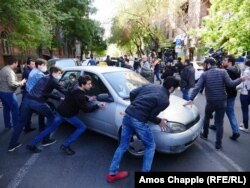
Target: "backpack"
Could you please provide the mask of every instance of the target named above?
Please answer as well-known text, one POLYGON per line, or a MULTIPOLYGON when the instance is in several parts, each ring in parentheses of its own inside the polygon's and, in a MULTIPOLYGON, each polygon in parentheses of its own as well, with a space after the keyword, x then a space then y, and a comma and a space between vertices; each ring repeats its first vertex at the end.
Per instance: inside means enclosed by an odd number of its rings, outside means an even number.
POLYGON ((47 75, 39 79, 37 83, 35 85, 30 92, 30 95, 35 98, 40 99, 44 94, 44 92, 48 83, 50 79, 50 75, 47 75))

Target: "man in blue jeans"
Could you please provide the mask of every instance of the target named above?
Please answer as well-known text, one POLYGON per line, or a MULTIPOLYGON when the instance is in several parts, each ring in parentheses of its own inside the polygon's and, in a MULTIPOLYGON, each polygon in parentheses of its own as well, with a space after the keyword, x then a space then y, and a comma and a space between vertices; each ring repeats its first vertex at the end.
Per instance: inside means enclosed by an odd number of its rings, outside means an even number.
POLYGON ((18 103, 17 98, 15 92, 17 88, 24 85, 26 81, 26 79, 21 80, 23 81, 18 81, 16 75, 14 71, 17 67, 18 65, 18 61, 14 56, 10 56, 7 60, 7 65, 0 70, 0 100, 2 101, 3 107, 3 115, 5 127, 5 129, 11 129, 13 124, 13 127, 16 127, 18 123, 18 103), (12 125, 11 122, 11 116, 12 118, 12 125))
MULTIPOLYGON (((227 104, 226 113, 230 122, 233 134, 232 135, 230 138, 233 140, 237 140, 240 135, 239 130, 239 128, 237 120, 234 109, 235 100, 237 95, 237 92, 236 87, 226 87, 227 99, 227 104)), ((227 71, 231 79, 234 80, 240 77, 241 73, 240 69, 239 68, 235 66, 235 58, 231 55, 227 55, 223 60, 222 65, 227 71)))
MULTIPOLYGON (((62 70, 59 68, 55 67, 51 67, 50 70, 50 74, 46 76, 40 78, 38 81, 31 90, 24 98, 22 102, 22 105, 20 109, 20 119, 18 124, 15 128, 13 133, 9 144, 8 151, 13 151, 16 149, 15 145, 20 145, 18 142, 20 136, 24 127, 28 122, 29 124, 30 119, 28 118, 32 110, 47 118, 47 125, 45 126, 49 126, 52 121, 54 117, 54 113, 53 112, 49 107, 46 102, 48 98, 52 98, 57 100, 61 100, 64 99, 60 97, 51 93, 55 89, 60 92, 64 94, 66 93, 65 89, 60 85, 59 86, 58 80, 60 79, 62 70)), ((54 139, 50 139, 49 135, 43 140, 42 145, 45 147, 50 145, 56 142, 54 139)), ((43 131, 46 127, 42 127, 39 131, 43 131)))
POLYGON ((167 127, 167 120, 158 118, 158 114, 169 106, 169 96, 179 85, 179 81, 170 75, 163 83, 163 87, 158 85, 151 84, 140 87, 130 92, 130 98, 131 104, 127 107, 125 116, 124 116, 122 124, 121 141, 119 146, 116 150, 111 163, 107 177, 106 177, 108 182, 111 183, 117 180, 122 179, 128 176, 128 171, 118 171, 121 160, 129 145, 130 139, 134 132, 137 134, 144 144, 145 148, 145 152, 143 160, 142 172, 150 172, 152 163, 155 151, 155 144, 153 135, 151 129, 149 128, 148 121, 152 122, 159 125, 162 131, 166 131, 167 127))
POLYGON ((205 115, 204 120, 203 131, 200 136, 202 139, 207 140, 209 132, 208 127, 209 129, 209 122, 213 112, 215 112, 215 117, 214 115, 216 130, 216 139, 215 146, 216 150, 221 150, 222 148, 223 127, 223 123, 224 117, 226 111, 227 99, 227 95, 225 90, 225 86, 234 87, 246 79, 247 78, 243 77, 233 80, 230 78, 226 70, 220 69, 216 67, 216 61, 212 58, 207 58, 203 63, 207 66, 207 70, 202 74, 198 82, 195 86, 190 96, 190 100, 184 104, 184 106, 188 105, 192 105, 194 99, 202 87, 205 87, 206 99, 205 115))
POLYGON ((66 154, 71 155, 75 154, 75 150, 74 152, 70 147, 70 144, 74 141, 85 131, 86 127, 82 121, 76 116, 78 114, 79 110, 83 110, 85 112, 91 112, 99 108, 104 108, 104 104, 102 103, 97 104, 93 105, 87 105, 87 103, 95 99, 95 97, 89 98, 85 96, 85 92, 92 88, 92 81, 90 77, 89 76, 85 76, 83 77, 79 77, 78 83, 80 85, 68 94, 66 96, 65 100, 63 100, 57 109, 57 113, 54 118, 50 126, 49 126, 42 132, 33 140, 28 144, 26 148, 33 153, 38 153, 42 151, 38 148, 36 146, 43 138, 51 133, 64 122, 68 122, 76 128, 76 130, 70 137, 66 139, 63 145, 61 145, 60 149, 64 151, 66 154))

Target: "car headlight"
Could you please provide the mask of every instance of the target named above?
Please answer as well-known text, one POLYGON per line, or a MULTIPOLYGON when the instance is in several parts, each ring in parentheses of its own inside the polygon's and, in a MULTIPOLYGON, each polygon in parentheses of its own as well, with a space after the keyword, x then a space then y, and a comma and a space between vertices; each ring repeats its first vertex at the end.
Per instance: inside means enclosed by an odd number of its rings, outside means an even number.
POLYGON ((166 132, 171 133, 180 133, 186 131, 186 129, 185 125, 180 123, 174 122, 168 122, 168 128, 166 132))

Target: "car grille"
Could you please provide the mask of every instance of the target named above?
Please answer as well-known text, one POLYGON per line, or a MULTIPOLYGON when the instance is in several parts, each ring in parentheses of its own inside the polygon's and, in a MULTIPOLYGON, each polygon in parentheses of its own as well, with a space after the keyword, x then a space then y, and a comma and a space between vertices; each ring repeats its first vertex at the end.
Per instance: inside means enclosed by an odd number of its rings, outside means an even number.
POLYGON ((188 129, 195 125, 200 119, 200 115, 198 115, 194 120, 187 124, 186 125, 186 129, 188 129))

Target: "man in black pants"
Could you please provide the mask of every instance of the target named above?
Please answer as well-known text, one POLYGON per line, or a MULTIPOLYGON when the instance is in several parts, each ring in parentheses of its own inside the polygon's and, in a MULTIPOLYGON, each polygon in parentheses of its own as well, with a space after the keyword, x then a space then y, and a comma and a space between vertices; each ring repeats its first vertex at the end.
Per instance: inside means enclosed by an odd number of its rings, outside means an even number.
POLYGON ((192 92, 190 96, 190 100, 183 106, 192 104, 193 100, 200 90, 203 85, 205 88, 206 96, 206 100, 205 115, 204 120, 203 133, 200 135, 202 139, 207 140, 209 131, 209 121, 211 117, 213 112, 215 112, 215 117, 216 135, 215 149, 219 150, 222 148, 223 126, 224 115, 226 111, 227 97, 225 89, 225 86, 233 87, 241 83, 241 81, 245 80, 245 77, 242 77, 235 80, 232 80, 229 76, 226 70, 220 69, 216 67, 216 61, 212 58, 207 58, 204 62, 207 66, 208 70, 203 73, 200 78, 198 82, 192 92))

